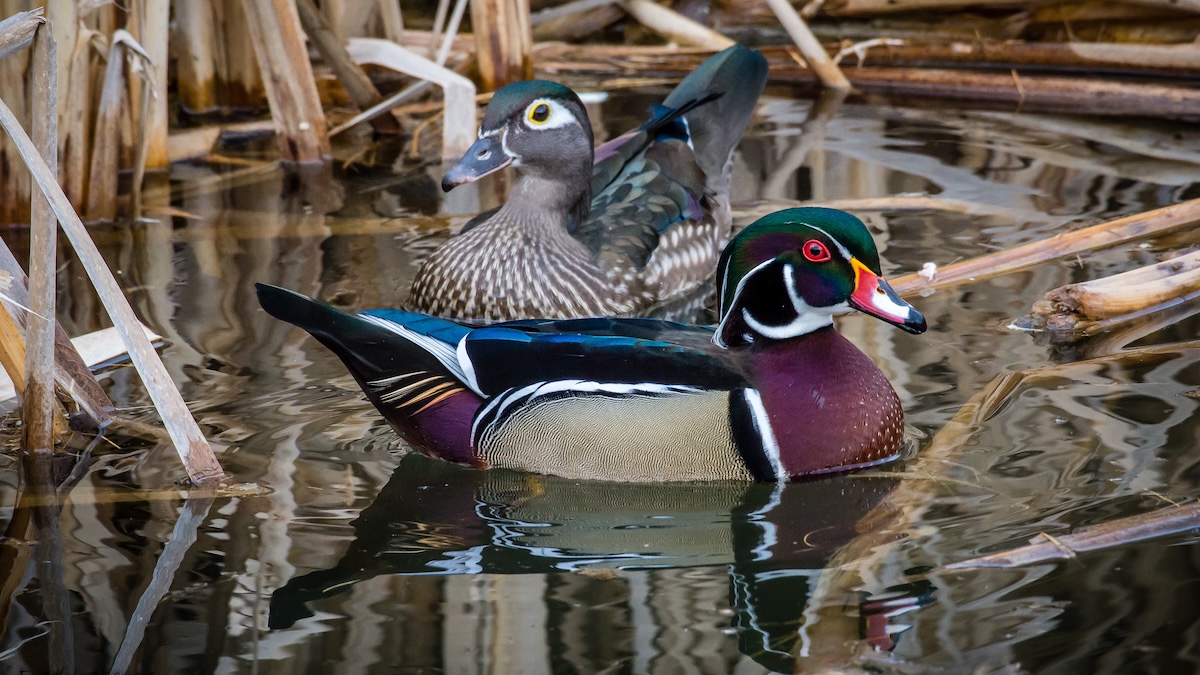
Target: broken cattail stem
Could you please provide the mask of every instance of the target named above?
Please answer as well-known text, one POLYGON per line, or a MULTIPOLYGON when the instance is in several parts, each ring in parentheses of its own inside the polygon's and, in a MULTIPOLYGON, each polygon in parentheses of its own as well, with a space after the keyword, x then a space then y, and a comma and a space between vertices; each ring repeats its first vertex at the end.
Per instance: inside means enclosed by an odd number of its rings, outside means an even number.
POLYGON ((138 320, 103 258, 48 167, 10 109, 0 100, 0 124, 8 133, 56 215, 128 350, 135 366, 170 435, 191 480, 197 483, 205 483, 219 479, 223 473, 211 448, 193 418, 160 359, 142 331, 138 320))
POLYGON ((1182 203, 1110 221, 968 260, 948 265, 939 269, 931 282, 912 273, 892 281, 893 288, 902 295, 927 290, 939 289, 998 276, 1067 256, 1117 245, 1138 239, 1168 233, 1200 222, 1200 198, 1182 203))
POLYGON ((532 77, 532 63, 530 54, 532 43, 529 0, 471 0, 471 11, 473 31, 476 42, 476 58, 483 90, 493 91, 510 83, 532 77))
POLYGON ((1114 327, 1108 320, 1154 308, 1200 293, 1200 252, 1194 252, 1173 259, 1103 278, 1064 286, 1047 292, 1042 300, 1035 303, 1031 313, 1035 322, 1057 332, 1095 332, 1091 329, 1105 323, 1114 327))
POLYGON ((26 372, 25 364, 27 360, 25 346, 18 327, 6 308, 0 307, 0 363, 16 388, 18 395, 23 397, 25 392, 26 372))
POLYGON ((1102 549, 1185 532, 1200 527, 1200 502, 1170 507, 1082 528, 1078 531, 1058 537, 1043 534, 1033 538, 1028 545, 1010 550, 945 565, 936 571, 952 571, 982 568, 1011 568, 1055 560, 1072 559, 1078 553, 1102 549))
POLYGON ((623 0, 620 4, 622 8, 647 28, 673 41, 686 45, 708 48, 718 52, 735 44, 733 40, 701 24, 651 0, 623 0))
POLYGON ((439 0, 435 13, 432 29, 430 33, 429 52, 429 58, 434 59, 437 55, 449 8, 450 0, 439 0))
POLYGON ((215 34, 213 8, 210 2, 176 2, 174 10, 176 15, 175 30, 171 37, 171 46, 178 51, 176 84, 179 94, 179 102, 184 110, 193 114, 210 112, 218 108, 214 47, 219 42, 215 34))
POLYGON ((830 58, 821 44, 788 0, 767 0, 767 3, 778 18, 781 24, 795 43, 801 54, 808 65, 826 87, 842 90, 850 90, 850 84, 837 65, 830 58))
POLYGON ((115 38, 110 45, 99 104, 92 136, 94 140, 89 172, 92 179, 88 186, 86 217, 89 221, 102 220, 115 220, 117 213, 118 182, 120 166, 121 134, 119 128, 119 118, 125 95, 125 67, 123 55, 127 46, 115 38))
POLYGON ((331 153, 324 115, 304 41, 295 4, 289 0, 243 0, 256 55, 276 128, 277 140, 283 160, 289 162, 324 162, 329 160, 331 153))
POLYGON ((152 99, 142 107, 149 112, 143 119, 146 138, 143 162, 139 162, 141 170, 160 171, 168 168, 168 102, 167 98, 168 80, 168 45, 171 1, 167 0, 144 0, 142 32, 136 37, 148 56, 145 66, 148 71, 145 75, 148 86, 143 88, 143 94, 152 99))
POLYGON ((387 39, 398 43, 403 40, 404 28, 404 24, 400 2, 399 0, 378 0, 378 7, 381 19, 384 26, 384 33, 387 39))
MULTIPOLYGON (((59 399, 65 406, 77 408, 85 417, 86 426, 95 429, 104 428, 112 419, 110 415, 113 405, 62 327, 55 320, 54 325, 55 353, 54 358, 55 365, 54 378, 59 399)), ((0 268, 12 281, 2 290, 4 308, 11 312, 19 325, 27 325, 29 320, 28 313, 20 306, 30 306, 26 275, 18 262, 4 243, 0 239, 0 268)))
POLYGON ((33 10, 17 13, 0 22, 0 60, 30 45, 39 26, 46 22, 42 16, 43 10, 39 8, 33 10))
POLYGON ((177 572, 187 552, 198 538, 198 529, 206 518, 215 498, 210 496, 184 501, 181 512, 170 537, 157 559, 151 579, 142 593, 132 614, 124 636, 110 670, 114 673, 128 672, 141 644, 152 615, 170 588, 177 572))
POLYGON ((953 10, 985 6, 989 9, 1008 7, 1019 7, 1031 4, 1029 0, 827 0, 822 7, 821 13, 831 16, 848 16, 908 12, 919 10, 953 10))
MULTIPOLYGON (((25 451, 33 453, 51 452, 54 446, 55 409, 54 390, 56 238, 57 221, 45 196, 33 189, 31 197, 31 217, 29 282, 30 310, 26 322, 26 382, 22 413, 25 451)), ((58 140, 57 87, 58 68, 56 44, 50 27, 43 25, 34 38, 31 67, 32 101, 32 139, 51 171, 57 173, 58 140)))
MULTIPOLYGON (((343 45, 325 21, 320 11, 312 0, 296 0, 296 6, 301 23, 310 40, 316 47, 345 88, 352 101, 361 109, 367 109, 381 101, 382 96, 366 74, 348 55, 343 45)), ((382 115, 371 120, 372 126, 381 133, 397 133, 401 130, 398 122, 393 115, 382 115)))
POLYGON ((1047 294, 1047 298, 1055 302, 1068 303, 1084 316, 1093 320, 1111 318, 1150 307, 1200 290, 1200 252, 1194 252, 1173 259, 1101 279, 1071 285, 1047 294))

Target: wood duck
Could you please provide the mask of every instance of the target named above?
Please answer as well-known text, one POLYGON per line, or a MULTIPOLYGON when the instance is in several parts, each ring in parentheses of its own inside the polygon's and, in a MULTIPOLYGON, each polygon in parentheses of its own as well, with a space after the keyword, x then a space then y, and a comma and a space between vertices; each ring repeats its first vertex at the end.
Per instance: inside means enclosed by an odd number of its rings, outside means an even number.
POLYGON ((566 86, 546 81, 518 82, 498 90, 489 102, 476 141, 461 160, 446 173, 441 184, 446 191, 511 165, 517 169, 507 204, 470 220, 460 234, 432 253, 417 272, 407 304, 410 309, 448 318, 495 320, 607 316, 630 313, 694 287, 707 278, 731 229, 728 193, 733 152, 750 121, 768 72, 763 54, 737 45, 711 57, 681 82, 645 124, 593 150, 593 134, 586 110, 577 95, 566 86))
POLYGON ((873 465, 895 458, 903 444, 903 413, 896 393, 872 361, 833 329, 832 315, 853 308, 918 334, 926 329, 923 316, 896 295, 881 276, 878 254, 866 226, 853 215, 832 209, 799 207, 767 215, 738 234, 723 251, 718 268, 720 322, 715 329, 652 319, 523 320, 476 328, 414 312, 386 309, 347 314, 303 295, 273 286, 258 285, 259 302, 269 314, 305 329, 339 356, 398 435, 427 454, 481 468, 500 467, 585 479, 624 481, 672 481, 727 479, 782 480, 873 465))

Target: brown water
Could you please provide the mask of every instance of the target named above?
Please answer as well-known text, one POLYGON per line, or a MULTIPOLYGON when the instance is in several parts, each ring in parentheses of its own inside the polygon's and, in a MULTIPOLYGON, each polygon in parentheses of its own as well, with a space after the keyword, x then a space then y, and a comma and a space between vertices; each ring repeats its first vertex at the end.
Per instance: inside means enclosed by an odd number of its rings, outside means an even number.
MULTIPOLYGON (((146 221, 95 229, 96 238, 144 321, 168 340, 162 356, 234 481, 261 485, 270 493, 182 503, 171 489, 184 475, 170 449, 97 447, 60 513, 61 550, 48 535, 0 539, 1 674, 31 671, 101 672, 113 667, 138 602, 168 541, 185 553, 165 596, 152 611, 128 672, 263 673, 750 673, 858 666, 890 672, 1193 672, 1200 668, 1200 546, 1194 532, 1020 569, 929 574, 929 568, 1018 545, 1040 532, 1063 535, 1078 527, 1189 500, 1200 492, 1200 348, 1179 347, 1131 358, 1119 349, 1192 340, 1200 333, 1196 302, 1175 311, 1183 319, 1138 338, 1063 345, 1008 327, 1051 287, 1144 265, 1166 250, 1200 242, 1194 231, 913 298, 931 328, 914 337, 863 316, 846 317, 840 329, 878 361, 904 400, 914 452, 997 374, 1032 371, 929 480, 899 464, 884 471, 784 486, 740 484, 616 485, 463 469, 406 453, 334 357, 304 333, 266 317, 254 300, 253 281, 271 282, 356 308, 401 301, 420 259, 465 218, 439 215, 434 171, 414 174, 353 165, 329 181, 226 166, 180 166, 172 173, 175 212, 148 205, 146 221), (922 496, 902 542, 855 540, 896 519, 879 505, 898 493, 922 496), (875 553, 868 578, 848 585, 823 565, 848 541, 859 556, 875 553), (885 622, 876 618, 879 595, 893 587, 919 608, 885 622), (895 640, 889 652, 859 638, 867 625, 876 645, 895 640)), ((873 229, 891 275, 1037 240, 1069 222, 1094 222, 1199 196, 1200 133, 1182 124, 843 105, 827 124, 807 124, 808 101, 771 97, 741 149, 735 201, 865 198, 919 192, 957 201, 967 210, 859 211, 873 229)), ((73 335, 106 325, 77 264, 66 255, 60 276, 60 315, 73 335)), ((128 368, 115 368, 105 380, 115 403, 151 421, 147 397, 128 368)), ((12 522, 19 493, 14 431, 0 459, 0 522, 12 522)), ((610 131, 629 127, 652 95, 612 97, 599 108, 610 131)), ((449 205, 461 213, 489 200, 486 194, 449 205)))

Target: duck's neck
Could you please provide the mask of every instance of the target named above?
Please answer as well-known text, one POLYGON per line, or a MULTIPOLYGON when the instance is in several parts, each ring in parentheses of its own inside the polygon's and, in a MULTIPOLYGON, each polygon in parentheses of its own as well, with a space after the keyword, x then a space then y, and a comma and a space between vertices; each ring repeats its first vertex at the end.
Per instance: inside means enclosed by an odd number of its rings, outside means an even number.
POLYGON ((523 220, 536 215, 539 221, 552 220, 566 227, 572 222, 578 222, 587 217, 590 208, 591 196, 590 176, 591 166, 589 162, 585 172, 583 167, 565 167, 561 173, 554 174, 543 171, 518 168, 508 200, 501 210, 511 217, 523 220))
POLYGON ((783 467, 791 477, 878 463, 897 455, 903 443, 903 414, 899 400, 889 382, 870 359, 830 326, 796 337, 780 340, 760 338, 747 348, 751 383, 758 390, 762 408, 769 422, 770 430, 783 467))

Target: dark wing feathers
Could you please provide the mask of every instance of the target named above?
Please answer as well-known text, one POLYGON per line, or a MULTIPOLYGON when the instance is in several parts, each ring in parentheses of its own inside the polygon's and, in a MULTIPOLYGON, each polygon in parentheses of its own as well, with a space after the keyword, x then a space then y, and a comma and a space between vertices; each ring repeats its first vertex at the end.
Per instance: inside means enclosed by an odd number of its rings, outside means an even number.
POLYGON ((552 326, 502 324, 472 331, 466 339, 464 348, 474 368, 477 384, 484 395, 495 395, 508 389, 545 381, 578 380, 632 384, 643 383, 693 386, 710 389, 729 389, 744 385, 745 377, 735 362, 696 331, 683 330, 660 332, 660 339, 652 338, 656 324, 669 327, 670 322, 647 322, 647 325, 617 326, 634 335, 590 334, 579 332, 556 332, 552 326))
POLYGON ((651 144, 644 152, 624 165, 620 174, 604 189, 594 194, 590 215, 575 228, 574 236, 597 255, 603 264, 617 268, 626 267, 643 268, 657 246, 661 235, 675 223, 702 215, 705 178, 696 163, 691 149, 685 142, 675 139, 664 139, 651 144))

